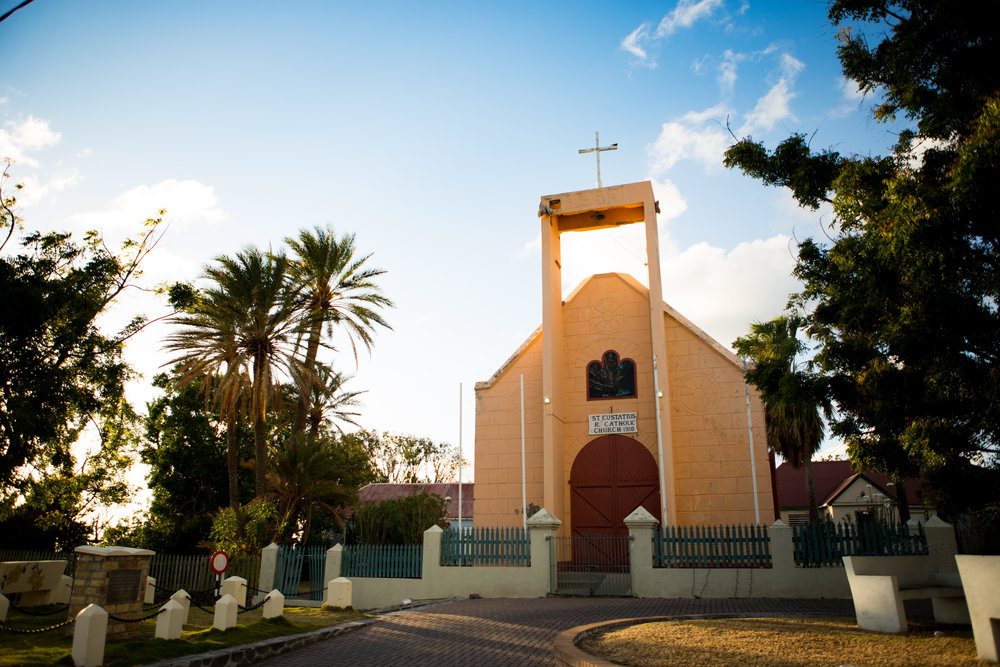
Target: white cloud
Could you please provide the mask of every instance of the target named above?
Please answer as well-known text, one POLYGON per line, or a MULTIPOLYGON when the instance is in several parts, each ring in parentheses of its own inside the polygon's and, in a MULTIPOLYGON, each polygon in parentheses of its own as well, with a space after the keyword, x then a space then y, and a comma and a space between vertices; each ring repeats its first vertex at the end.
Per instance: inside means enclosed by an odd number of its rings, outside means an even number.
POLYGON ((759 98, 754 110, 745 115, 746 120, 739 132, 744 136, 751 134, 756 130, 772 130, 777 123, 787 119, 794 119, 790 106, 790 102, 796 95, 792 88, 798 75, 804 68, 804 63, 787 53, 782 53, 780 61, 780 78, 769 90, 765 95, 759 98))
POLYGON ((841 76, 837 82, 836 88, 841 97, 841 104, 833 108, 829 113, 830 117, 841 118, 859 110, 865 94, 860 90, 856 81, 841 76))
POLYGON ((39 162, 29 154, 32 152, 59 144, 61 133, 52 130, 47 120, 39 119, 29 115, 26 119, 15 121, 7 121, 0 130, 0 159, 9 158, 18 163, 28 166, 37 167, 39 162))
POLYGON ((651 161, 651 169, 654 174, 661 174, 673 167, 680 160, 691 159, 704 165, 707 170, 721 167, 724 152, 731 138, 723 125, 727 115, 727 108, 719 105, 700 112, 690 112, 676 120, 663 123, 660 133, 653 145, 648 148, 651 161))
POLYGON ((18 179, 24 187, 16 193, 19 206, 28 207, 38 203, 50 197, 54 194, 82 181, 82 177, 78 169, 74 167, 52 176, 45 181, 35 175, 28 175, 18 179))
POLYGON ((687 210, 688 206, 686 201, 677 186, 671 180, 666 179, 661 182, 656 179, 651 177, 650 179, 656 201, 659 203, 660 211, 658 218, 658 222, 667 222, 680 216, 687 210))
POLYGON ((214 188, 194 180, 179 181, 175 179, 168 179, 153 185, 141 185, 124 192, 112 201, 109 208, 103 211, 82 213, 73 216, 70 221, 86 229, 134 229, 147 218, 154 217, 159 209, 166 209, 165 223, 182 227, 197 223, 217 223, 226 219, 227 213, 218 205, 214 188))
POLYGON ((656 32, 656 37, 667 37, 681 28, 689 28, 700 19, 708 17, 722 4, 723 0, 679 0, 673 11, 663 17, 658 26, 656 32))
POLYGON ((746 57, 742 54, 734 52, 728 49, 723 53, 723 57, 718 69, 719 71, 717 78, 721 91, 724 95, 728 95, 733 91, 737 78, 737 68, 739 64, 746 57))
POLYGON ((646 49, 641 45, 649 40, 648 24, 643 23, 625 38, 621 44, 621 48, 633 55, 640 63, 655 67, 655 62, 651 61, 647 61, 648 54, 646 49))
POLYGON ((664 299, 682 314, 702 328, 722 344, 729 346, 735 338, 746 333, 752 321, 771 319, 783 310, 789 294, 799 288, 791 273, 795 259, 789 249, 790 238, 785 235, 777 235, 768 239, 742 243, 729 252, 705 243, 696 244, 673 256, 665 256, 662 263, 664 299))

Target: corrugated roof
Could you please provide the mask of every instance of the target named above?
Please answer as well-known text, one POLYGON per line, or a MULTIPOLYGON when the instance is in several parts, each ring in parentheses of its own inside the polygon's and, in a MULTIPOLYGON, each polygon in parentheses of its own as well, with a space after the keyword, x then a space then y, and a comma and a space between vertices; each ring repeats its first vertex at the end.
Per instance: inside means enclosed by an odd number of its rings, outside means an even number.
MULTIPOLYGON (((812 466, 817 502, 821 506, 833 500, 853 479, 859 472, 853 469, 849 461, 813 461, 812 466)), ((781 509, 806 508, 808 503, 803 469, 795 469, 785 461, 775 470, 775 478, 781 509)), ((860 473, 887 495, 896 498, 896 493, 886 476, 865 469, 860 473)), ((920 504, 924 501, 920 492, 921 478, 905 482, 904 487, 910 504, 920 504)))
MULTIPOLYGON (((443 498, 451 498, 446 503, 447 515, 450 520, 458 517, 459 483, 452 483, 376 483, 365 486, 359 492, 359 498, 361 502, 378 503, 385 500, 416 496, 425 493, 437 494, 443 498)), ((474 494, 474 483, 462 483, 462 519, 473 518, 474 494)))

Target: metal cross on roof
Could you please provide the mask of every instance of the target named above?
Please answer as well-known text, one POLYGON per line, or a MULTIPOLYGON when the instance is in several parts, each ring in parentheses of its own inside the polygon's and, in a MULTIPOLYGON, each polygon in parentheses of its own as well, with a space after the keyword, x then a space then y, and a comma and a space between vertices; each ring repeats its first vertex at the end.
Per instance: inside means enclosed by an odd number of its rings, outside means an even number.
POLYGON ((595 130, 595 148, 579 149, 578 154, 590 153, 594 152, 596 156, 597 174, 597 186, 598 188, 602 187, 600 168, 600 152, 605 151, 617 150, 618 144, 616 143, 606 147, 600 147, 599 142, 599 133, 595 130))

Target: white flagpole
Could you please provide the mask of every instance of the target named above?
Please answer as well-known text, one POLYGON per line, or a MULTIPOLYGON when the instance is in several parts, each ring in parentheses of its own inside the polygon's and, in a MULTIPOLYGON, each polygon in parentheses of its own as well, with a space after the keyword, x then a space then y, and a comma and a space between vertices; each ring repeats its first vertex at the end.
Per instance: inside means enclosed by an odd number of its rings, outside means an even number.
POLYGON ((525 432, 524 394, 524 378, 522 373, 520 379, 520 401, 521 423, 521 452, 522 474, 522 505, 521 510, 523 527, 526 531, 526 511, 527 507, 526 494, 525 432))
POLYGON ((654 393, 656 426, 658 453, 660 492, 661 526, 666 525, 667 521, 666 504, 666 493, 664 472, 665 462, 664 463, 662 436, 661 419, 661 407, 660 403, 661 397, 658 380, 657 359, 655 353, 652 358, 654 378, 654 393))
POLYGON ((458 524, 459 536, 462 536, 462 522, 463 518, 462 491, 463 465, 463 460, 462 431, 463 427, 462 418, 462 384, 460 381, 459 388, 459 436, 458 440, 459 446, 459 456, 458 513, 458 524))
POLYGON ((755 520, 759 526, 760 522, 757 483, 755 471, 755 465, 753 443, 753 437, 751 419, 751 409, 749 391, 748 385, 746 381, 746 359, 742 358, 745 389, 750 453, 751 470, 753 489, 755 516, 755 520))

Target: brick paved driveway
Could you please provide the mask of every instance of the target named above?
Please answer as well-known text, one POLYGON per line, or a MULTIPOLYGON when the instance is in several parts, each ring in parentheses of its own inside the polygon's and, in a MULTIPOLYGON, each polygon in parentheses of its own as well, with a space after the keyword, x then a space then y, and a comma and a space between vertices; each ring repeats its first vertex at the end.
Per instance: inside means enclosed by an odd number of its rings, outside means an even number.
POLYGON ((257 664, 278 667, 337 665, 367 666, 424 665, 435 667, 553 665, 552 642, 560 631, 579 625, 610 619, 645 616, 726 613, 750 613, 854 616, 851 600, 720 599, 541 598, 537 599, 488 599, 466 600, 391 615, 384 620, 361 629, 257 664))

